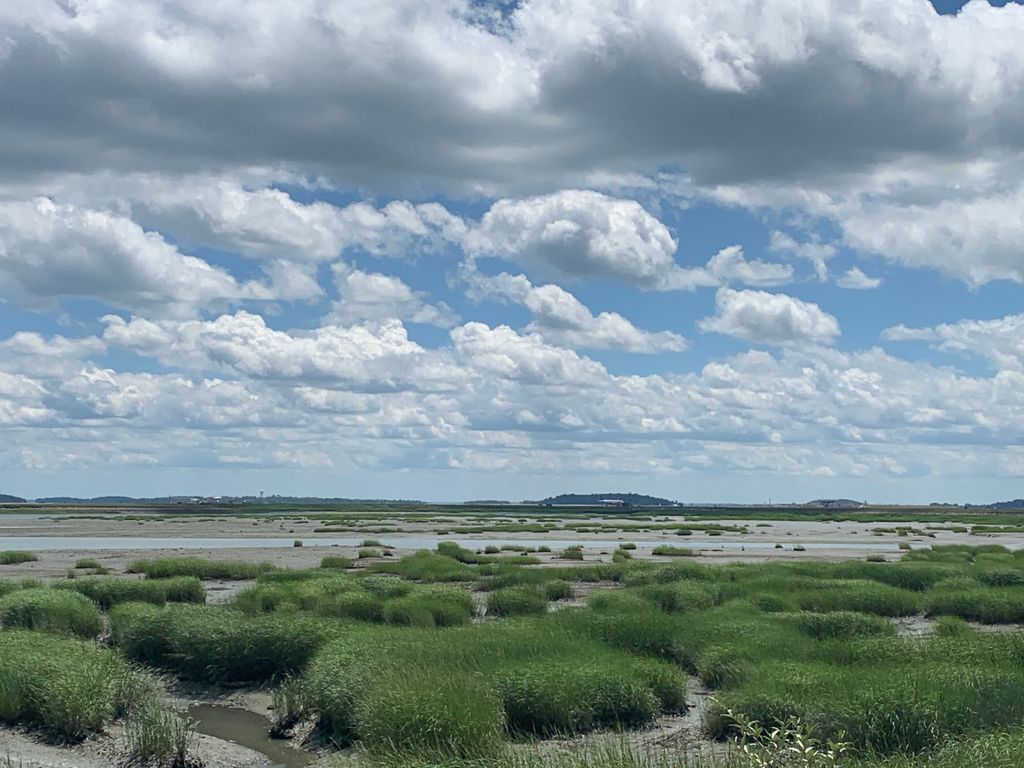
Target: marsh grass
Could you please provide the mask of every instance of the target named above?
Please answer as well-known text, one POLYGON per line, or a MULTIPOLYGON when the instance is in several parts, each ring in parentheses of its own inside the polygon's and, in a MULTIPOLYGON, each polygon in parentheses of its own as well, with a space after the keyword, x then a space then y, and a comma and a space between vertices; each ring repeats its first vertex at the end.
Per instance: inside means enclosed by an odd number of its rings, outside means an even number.
POLYGON ((691 548, 676 547, 668 545, 660 545, 652 549, 652 554, 656 556, 673 557, 692 557, 697 555, 697 552, 691 548))
POLYGON ((132 573, 144 573, 147 578, 158 579, 185 576, 189 576, 203 580, 254 580, 261 574, 276 568, 272 563, 252 563, 240 561, 215 560, 193 557, 185 558, 166 558, 134 561, 128 565, 127 572, 132 573))
POLYGON ((125 656, 148 665, 171 670, 186 678, 206 682, 268 681, 301 670, 323 642, 344 629, 341 625, 310 617, 282 614, 247 615, 238 611, 213 606, 169 605, 163 608, 141 603, 125 603, 110 610, 111 635, 114 642, 125 656))
POLYGON ((11 550, 9 551, 0 551, 0 565, 14 565, 38 561, 38 557, 35 553, 24 551, 19 551, 11 550))
POLYGON ((500 617, 544 614, 547 610, 547 597, 537 589, 530 587, 506 587, 489 592, 487 596, 487 614, 500 617))
POLYGON ((77 741, 98 730, 139 703, 139 699, 152 695, 152 685, 140 684, 141 676, 112 651, 86 641, 60 638, 29 631, 13 630, 0 633, 0 720, 41 728, 52 737, 62 741, 77 741))
POLYGON ((102 617, 95 604, 82 594, 40 587, 19 590, 0 598, 0 624, 5 629, 17 629, 36 630, 53 634, 93 638, 97 637, 103 629, 102 617))
POLYGON ((321 559, 320 568, 327 569, 335 569, 344 570, 352 567, 353 563, 351 559, 341 556, 326 556, 321 559))
POLYGON ((183 713, 153 698, 130 710, 125 720, 124 738, 126 751, 134 760, 150 765, 166 766, 170 768, 185 768, 188 764, 188 754, 197 742, 197 722, 183 713))
POLYGON ((96 576, 55 583, 53 589, 72 591, 79 593, 89 598, 104 610, 109 610, 112 606, 128 602, 143 602, 160 605, 170 602, 205 604, 206 592, 198 578, 188 576, 149 580, 131 579, 96 576))

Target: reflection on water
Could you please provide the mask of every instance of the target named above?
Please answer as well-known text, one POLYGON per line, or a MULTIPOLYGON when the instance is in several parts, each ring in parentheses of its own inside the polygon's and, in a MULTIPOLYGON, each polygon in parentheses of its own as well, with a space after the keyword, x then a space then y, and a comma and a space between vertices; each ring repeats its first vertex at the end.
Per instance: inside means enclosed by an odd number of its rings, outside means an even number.
POLYGON ((268 719, 254 712, 237 708, 205 704, 189 706, 188 714, 198 722, 197 730, 201 733, 232 742, 265 755, 279 768, 298 768, 311 762, 312 756, 295 748, 287 741, 272 739, 267 735, 271 724, 268 719))

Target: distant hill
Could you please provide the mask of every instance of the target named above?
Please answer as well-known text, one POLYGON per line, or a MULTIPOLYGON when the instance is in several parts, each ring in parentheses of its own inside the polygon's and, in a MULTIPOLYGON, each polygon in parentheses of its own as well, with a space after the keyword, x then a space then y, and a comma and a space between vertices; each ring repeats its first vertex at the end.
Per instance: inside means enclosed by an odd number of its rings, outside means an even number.
POLYGON ((0 494, 0 503, 22 503, 27 500, 16 496, 4 494, 0 494))
POLYGON ((840 508, 844 509, 855 508, 859 508, 865 506, 864 502, 848 499, 816 499, 804 504, 805 507, 824 508, 840 508))
POLYGON ((967 508, 1005 510, 1019 510, 1024 511, 1024 499, 1018 499, 979 505, 971 504, 963 505, 967 508))
POLYGON ((642 494, 630 493, 598 493, 594 494, 561 494, 543 499, 540 504, 556 506, 563 505, 593 505, 598 506, 613 502, 617 502, 623 505, 649 507, 676 506, 677 502, 667 499, 642 494))

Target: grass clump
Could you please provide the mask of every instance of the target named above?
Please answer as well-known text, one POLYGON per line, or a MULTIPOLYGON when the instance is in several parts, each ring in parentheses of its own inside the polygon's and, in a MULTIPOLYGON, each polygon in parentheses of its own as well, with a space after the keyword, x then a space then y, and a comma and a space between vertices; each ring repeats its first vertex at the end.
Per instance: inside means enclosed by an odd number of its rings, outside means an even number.
POLYGON ((137 698, 151 695, 151 686, 139 685, 140 676, 114 652, 90 642, 55 637, 30 631, 14 630, 0 633, 0 720, 38 727, 61 741, 75 742, 100 729, 138 703, 137 698))
POLYGON ((355 729, 364 748, 373 755, 398 757, 409 756, 421 760, 465 760, 491 756, 499 752, 503 743, 505 719, 494 695, 467 676, 445 672, 416 671, 409 674, 395 674, 387 678, 385 683, 374 687, 359 703, 354 713, 355 729))
POLYGON ((320 568, 327 569, 335 569, 344 570, 352 567, 352 560, 348 558, 340 556, 326 556, 321 559, 320 568))
POLYGON ((896 634, 895 626, 881 617, 849 611, 837 611, 826 613, 814 613, 806 612, 793 615, 792 620, 801 633, 818 640, 841 640, 864 637, 894 635, 896 634))
POLYGON ((174 577, 156 580, 140 580, 97 576, 56 583, 53 588, 77 592, 89 598, 104 610, 109 610, 112 606, 128 602, 143 602, 160 605, 170 602, 193 603, 205 603, 206 593, 200 581, 194 577, 174 577))
POLYGON ((378 558, 382 556, 382 550, 371 547, 360 547, 357 551, 357 557, 360 559, 365 559, 378 558))
POLYGON ((547 598, 539 590, 529 587, 508 587, 489 592, 487 598, 487 614, 500 617, 544 614, 547 610, 547 598))
POLYGON ((23 551, 8 550, 10 551, 0 551, 0 565, 13 565, 31 562, 38 561, 38 557, 35 553, 23 551))
POLYGON ((104 574, 109 572, 107 568, 95 558, 81 558, 76 561, 74 568, 84 570, 91 570, 97 573, 104 574))
POLYGON ((668 545, 660 545, 652 548, 652 554, 657 556, 674 557, 694 557, 697 553, 692 548, 676 547, 668 545))
POLYGON ((473 613, 473 605, 471 596, 464 590, 446 587, 436 586, 419 589, 404 596, 388 599, 383 606, 383 618, 386 623, 395 625, 419 627, 450 627, 463 625, 471 620, 473 613))
POLYGON ((274 565, 270 563, 253 563, 241 561, 213 560, 195 557, 166 558, 147 560, 138 560, 130 563, 127 569, 129 573, 144 573, 147 578, 160 579, 184 576, 189 576, 203 580, 250 580, 258 578, 261 574, 274 569, 274 565))
POLYGON ((124 737, 126 750, 133 760, 144 764, 170 766, 174 768, 185 768, 188 764, 188 755, 196 740, 196 721, 155 699, 147 701, 131 710, 126 718, 124 737))
POLYGON ((984 587, 974 588, 966 586, 952 589, 941 589, 937 587, 926 595, 926 613, 930 616, 954 616, 971 621, 989 624, 1007 624, 1024 622, 1024 587, 984 587))
POLYGON ((582 561, 584 558, 583 551, 581 546, 572 546, 566 548, 559 556, 561 559, 582 561))
POLYGON ((103 629, 102 617, 92 601, 80 594, 43 588, 30 588, 14 592, 0 599, 0 622, 4 629, 20 629, 35 630, 60 635, 72 635, 85 638, 96 638, 103 629))
POLYGON ((573 589, 569 583, 561 579, 556 579, 551 581, 543 582, 542 587, 545 598, 550 601, 554 601, 572 599, 574 595, 573 589))
POLYGON ((264 681, 300 671, 323 642, 342 628, 314 618, 281 614, 250 616, 238 611, 212 606, 172 605, 161 608, 146 604, 130 603, 113 607, 110 613, 111 636, 126 657, 151 665, 171 670, 186 678, 210 683, 264 681))
POLYGON ((472 581, 477 573, 474 567, 454 560, 450 557, 423 550, 393 562, 376 563, 371 566, 371 571, 378 573, 391 573, 406 579, 417 581, 434 582, 472 581))

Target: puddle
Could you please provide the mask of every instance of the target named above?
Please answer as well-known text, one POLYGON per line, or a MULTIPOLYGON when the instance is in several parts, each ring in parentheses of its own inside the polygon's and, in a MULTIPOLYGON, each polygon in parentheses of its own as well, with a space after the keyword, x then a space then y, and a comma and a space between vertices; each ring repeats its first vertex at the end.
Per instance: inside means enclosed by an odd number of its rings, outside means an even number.
POLYGON ((235 743, 261 753, 273 762, 279 768, 297 768, 308 765, 312 760, 312 756, 295 748, 286 740, 271 739, 267 734, 271 723, 268 719, 254 712, 237 708, 206 704, 199 704, 189 707, 188 714, 198 722, 197 732, 235 743))

